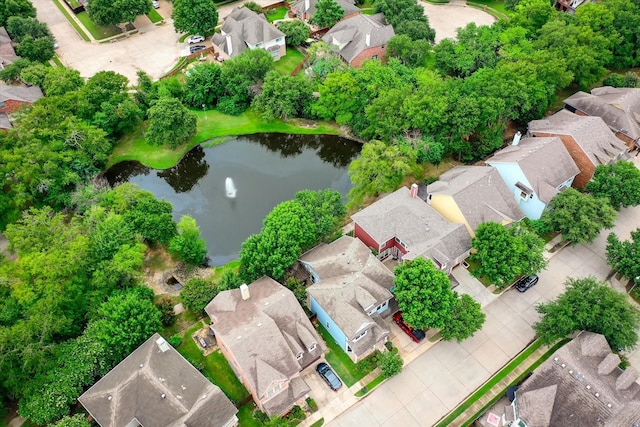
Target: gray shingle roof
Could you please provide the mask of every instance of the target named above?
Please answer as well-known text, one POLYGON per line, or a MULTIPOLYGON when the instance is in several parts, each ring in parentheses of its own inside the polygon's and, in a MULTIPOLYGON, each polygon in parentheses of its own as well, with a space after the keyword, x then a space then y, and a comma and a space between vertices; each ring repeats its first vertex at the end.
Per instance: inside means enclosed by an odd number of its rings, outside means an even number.
POLYGON ((379 200, 350 217, 378 242, 385 242, 395 237, 403 241, 407 246, 409 252, 402 258, 410 260, 420 256, 434 259, 442 265, 447 265, 451 266, 451 262, 463 256, 471 247, 471 238, 464 225, 451 223, 444 218, 430 206, 419 198, 411 198, 408 187, 403 187, 395 192, 379 200))
MULTIPOLYGON (((232 353, 238 366, 250 383, 249 385, 262 400, 273 381, 282 379, 289 380, 322 355, 325 349, 324 344, 311 324, 292 292, 269 277, 264 277, 247 286, 251 297, 247 300, 243 300, 239 289, 224 291, 219 294, 206 306, 205 310, 212 320, 212 327, 217 336, 232 353), (306 351, 299 361, 296 357, 300 347, 306 351), (308 351, 310 342, 317 344, 313 351, 308 351), (291 344, 292 338, 297 343, 291 344)), ((290 408, 301 395, 297 395, 294 399, 281 404, 290 408)))
POLYGON ((632 367, 623 372, 616 366, 610 366, 613 360, 610 348, 602 335, 583 331, 579 336, 555 352, 553 356, 543 363, 516 393, 518 416, 530 426, 608 426, 612 427, 631 426, 640 421, 640 385, 634 382, 620 382, 630 377, 637 378, 637 373, 632 367))
POLYGON ((13 46, 12 41, 5 28, 6 27, 0 27, 0 62, 5 66, 10 64, 19 58, 16 54, 13 46))
POLYGON ((330 30, 324 35, 322 39, 325 43, 340 46, 339 54, 348 64, 364 50, 370 47, 386 45, 389 40, 395 35, 392 25, 387 25, 383 13, 374 15, 366 15, 360 14, 350 17, 339 22, 330 30), (370 34, 369 46, 366 42, 367 34, 370 34))
MULTIPOLYGON (((292 4, 291 8, 294 9, 300 13, 306 13, 312 17, 316 12, 316 6, 319 0, 300 0, 292 4)), ((359 12, 361 10, 356 6, 355 6, 354 2, 349 0, 335 0, 338 5, 341 6, 344 11, 344 16, 355 12, 359 12)))
POLYGON ((221 29, 221 34, 216 33, 212 38, 212 43, 229 55, 226 37, 228 34, 231 38, 232 48, 231 56, 237 55, 248 48, 247 44, 254 46, 260 42, 265 43, 276 39, 280 37, 285 37, 285 34, 269 23, 261 13, 260 15, 245 7, 240 7, 233 10, 225 19, 221 29))
POLYGON ((608 126, 616 132, 620 132, 635 140, 640 138, 640 88, 615 88, 607 86, 593 89, 590 94, 583 92, 578 92, 563 101, 565 104, 574 108, 582 111, 591 116, 596 116, 601 117, 608 126))
POLYGON ((81 396, 78 400, 102 427, 124 427, 135 418, 146 427, 187 426, 225 426, 235 418, 236 408, 217 386, 210 382, 158 334, 155 334, 145 342, 81 396), (163 340, 166 351, 161 350, 158 340, 163 340))
POLYGON ((532 138, 522 138, 517 146, 512 145, 500 150, 485 162, 492 165, 498 163, 517 163, 540 200, 547 204, 558 193, 557 187, 571 178, 576 176, 580 171, 562 142, 558 137, 540 137, 532 138))
POLYGON ((562 110, 542 120, 535 120, 528 123, 529 133, 535 135, 539 133, 554 135, 567 135, 573 138, 590 161, 596 166, 603 164, 609 164, 620 160, 627 150, 626 145, 614 136, 601 117, 593 116, 580 116, 566 110, 562 110))
POLYGON ((39 87, 35 86, 28 86, 20 84, 12 85, 8 85, 0 82, 0 102, 4 102, 8 100, 14 100, 24 102, 32 103, 43 97, 44 95, 39 87))
POLYGON ((427 192, 435 194, 440 194, 452 196, 458 207, 473 230, 477 228, 480 223, 490 221, 501 222, 505 220, 512 222, 518 221, 525 216, 516 202, 511 192, 505 184, 497 170, 489 166, 457 166, 439 176, 439 180, 427 186, 427 192))
POLYGON ((318 276, 320 280, 308 288, 308 292, 328 314, 349 339, 353 339, 364 324, 373 326, 374 330, 351 347, 358 356, 389 333, 385 326, 380 326, 367 312, 393 297, 389 290, 393 285, 394 276, 372 253, 369 248, 358 239, 344 235, 330 244, 322 244, 304 254, 300 260, 318 276))

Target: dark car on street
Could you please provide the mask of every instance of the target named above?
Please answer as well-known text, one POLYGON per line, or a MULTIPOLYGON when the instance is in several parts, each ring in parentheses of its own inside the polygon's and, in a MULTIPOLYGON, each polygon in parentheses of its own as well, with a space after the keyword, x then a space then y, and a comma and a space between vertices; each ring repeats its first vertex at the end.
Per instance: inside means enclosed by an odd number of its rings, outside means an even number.
POLYGON ((197 45, 193 46, 190 46, 190 53, 194 53, 201 50, 206 49, 206 46, 204 45, 197 45))
POLYGON ((392 316, 394 321, 411 339, 417 343, 421 342, 426 336, 423 330, 417 329, 414 328, 405 322, 403 318, 402 313, 399 311, 392 316))
POLYGON ((531 275, 529 276, 525 276, 521 278, 515 283, 514 287, 520 292, 524 292, 533 286, 536 285, 539 279, 537 275, 531 275))
POLYGON ((327 363, 323 362, 317 365, 316 370, 322 378, 329 386, 332 390, 336 391, 341 388, 342 384, 341 380, 340 380, 327 363))

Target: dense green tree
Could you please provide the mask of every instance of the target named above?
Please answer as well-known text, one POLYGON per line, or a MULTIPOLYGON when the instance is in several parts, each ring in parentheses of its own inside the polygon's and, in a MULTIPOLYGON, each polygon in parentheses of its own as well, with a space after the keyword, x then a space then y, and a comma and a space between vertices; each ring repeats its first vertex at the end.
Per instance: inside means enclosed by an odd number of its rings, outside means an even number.
POLYGON ((305 63, 306 68, 304 73, 307 75, 313 80, 319 79, 321 82, 330 72, 342 70, 347 67, 337 54, 337 46, 333 45, 329 45, 323 42, 319 41, 310 46, 307 50, 308 59, 305 63))
POLYGON ((21 70, 20 75, 20 80, 28 85, 34 86, 38 86, 42 87, 47 73, 51 68, 41 63, 35 63, 28 66, 21 70))
POLYGON ((321 28, 333 27, 344 15, 344 9, 334 0, 319 0, 316 4, 316 10, 313 16, 311 17, 310 22, 321 28))
POLYGON ((175 0, 171 17, 174 21, 174 27, 176 32, 182 32, 192 34, 206 35, 213 32, 218 23, 218 13, 216 9, 214 0, 175 0))
POLYGON ((169 251, 183 261, 190 265, 197 266, 201 265, 204 261, 207 253, 206 242, 201 238, 199 229, 194 218, 187 215, 183 215, 177 225, 178 234, 172 239, 169 245, 169 251))
POLYGON ((54 56, 54 44, 50 37, 43 37, 35 39, 31 36, 27 34, 22 40, 20 44, 16 48, 16 53, 20 56, 31 61, 46 62, 54 56))
POLYGON ((424 66, 432 51, 431 44, 427 41, 423 39, 413 40, 408 35, 397 35, 392 37, 387 44, 387 56, 396 58, 402 62, 402 64, 411 67, 419 67, 424 66))
POLYGON ((249 107, 251 100, 257 91, 255 86, 264 79, 268 71, 273 70, 273 59, 270 53, 263 49, 247 49, 239 55, 223 62, 222 69, 222 82, 224 86, 224 94, 218 104, 218 109, 222 112, 226 114, 236 115, 241 113, 249 107))
POLYGON ((613 57, 610 64, 614 69, 626 69, 640 65, 640 57, 637 53, 640 46, 640 38, 638 34, 637 28, 640 28, 640 2, 634 2, 630 0, 609 0, 598 4, 599 7, 609 9, 613 15, 613 21, 610 25, 619 36, 616 43, 613 44, 612 51, 613 57))
POLYGON ((26 36, 30 36, 34 39, 45 38, 51 38, 52 35, 46 24, 39 21, 35 18, 31 17, 13 16, 7 19, 6 31, 10 34, 12 40, 17 43, 21 43, 26 36))
POLYGON ((615 290, 606 284, 592 277, 578 279, 570 278, 565 282, 565 292, 553 300, 538 305, 536 309, 541 315, 541 320, 533 325, 539 339, 546 344, 551 344, 558 340, 569 336, 574 332, 584 330, 604 335, 611 347, 616 350, 621 349, 630 349, 636 346, 638 338, 638 329, 640 325, 640 313, 628 300, 626 295, 615 290))
POLYGON ((623 75, 615 73, 612 73, 603 80, 602 85, 605 86, 610 86, 618 88, 626 88, 624 87, 632 88, 636 88, 638 85, 638 77, 632 72, 628 72, 623 75))
POLYGON ((221 78, 222 72, 221 67, 214 63, 206 62, 191 68, 186 78, 185 91, 185 101, 189 106, 197 108, 209 107, 215 106, 220 96, 224 93, 224 89, 221 78))
POLYGON ((410 325, 417 329, 436 328, 443 328, 450 317, 456 303, 456 295, 450 290, 451 283, 445 272, 436 268, 432 261, 419 257, 405 262, 397 266, 394 272, 395 276, 394 283, 394 293, 400 309, 403 313, 404 320, 410 325))
POLYGON ((608 262, 612 269, 622 275, 629 280, 633 280, 635 284, 640 284, 640 264, 638 261, 640 258, 640 229, 631 232, 631 240, 620 241, 614 233, 609 234, 607 240, 606 252, 608 262))
POLYGON ((470 296, 465 293, 457 297, 450 317, 447 321, 441 332, 443 340, 456 340, 460 342, 474 335, 475 332, 481 329, 487 316, 481 311, 481 305, 470 296))
POLYGON ((149 75, 143 71, 139 71, 136 73, 137 77, 137 83, 135 86, 135 90, 134 97, 137 102, 147 110, 158 97, 157 88, 158 87, 153 85, 153 82, 149 75))
POLYGON ((196 115, 190 111, 176 98, 168 98, 162 97, 149 109, 148 114, 150 123, 146 133, 146 137, 148 142, 153 145, 167 145, 174 148, 186 143, 196 134, 196 115))
POLYGON ((470 259, 479 263, 479 267, 474 273, 486 276, 493 283, 500 286, 511 283, 518 276, 537 273, 547 266, 543 255, 544 249, 544 241, 536 235, 521 228, 516 224, 512 225, 509 229, 496 222, 483 222, 477 228, 472 243, 473 252, 470 259))
POLYGON ((557 13, 548 0, 520 0, 515 8, 515 15, 513 15, 509 21, 509 24, 513 26, 519 26, 525 28, 531 36, 535 35, 538 30, 555 17, 557 13))
POLYGON ((66 416, 55 423, 51 427, 90 427, 91 425, 84 415, 80 414, 78 414, 71 416, 66 416))
POLYGON ((244 3, 243 6, 256 13, 259 14, 263 13, 263 10, 261 6, 255 2, 254 1, 251 1, 244 3))
POLYGON ((0 26, 6 26, 9 18, 13 16, 18 16, 26 18, 28 17, 35 18, 36 16, 36 9, 29 0, 2 0, 0 3, 0 26))
POLYGON ((342 223, 346 214, 346 209, 342 202, 342 197, 339 192, 329 189, 315 191, 309 190, 303 190, 296 193, 294 199, 310 216, 314 224, 315 237, 315 241, 318 242, 336 233, 342 223))
POLYGON ((255 97, 252 104, 254 108, 261 112, 262 118, 267 121, 278 119, 287 120, 294 117, 304 117, 309 115, 310 106, 313 95, 313 89, 311 83, 306 79, 302 77, 296 77, 284 75, 277 71, 270 71, 265 78, 261 93, 255 97))
POLYGON ((497 27, 479 26, 472 22, 463 28, 458 28, 456 40, 448 39, 442 40, 435 48, 436 67, 444 73, 459 77, 465 77, 473 74, 476 70, 486 67, 493 68, 497 63, 499 59, 498 52, 500 46, 499 39, 500 34, 497 27))
POLYGON ((386 378, 390 378, 400 373, 402 370, 404 362, 402 358, 396 352, 392 351, 382 351, 376 358, 377 365, 380 369, 382 371, 382 375, 386 378))
POLYGON ((93 0, 87 4, 86 8, 90 18, 97 24, 105 26, 133 22, 137 16, 148 14, 152 7, 151 0, 93 0))
POLYGON ((286 43, 287 45, 296 47, 302 44, 309 37, 311 33, 311 29, 303 21, 298 19, 294 19, 281 22, 278 28, 285 34, 286 38, 286 43))
POLYGON ((21 71, 33 64, 29 59, 23 58, 18 58, 13 62, 4 67, 0 72, 0 80, 9 83, 17 82, 20 78, 21 71))
POLYGON ((584 189, 595 197, 608 199, 610 205, 617 210, 623 207, 635 206, 640 204, 640 171, 632 161, 622 161, 609 165, 598 165, 593 176, 584 189))
POLYGON ((376 196, 380 193, 395 190, 400 184, 406 175, 415 170, 416 166, 415 154, 407 150, 401 150, 398 146, 389 145, 381 141, 373 141, 364 145, 359 158, 353 161, 349 168, 349 175, 354 186, 349 193, 350 203, 358 203, 368 196, 376 196))
POLYGON ((374 0, 374 8, 376 13, 384 13, 385 18, 394 28, 396 34, 401 35, 406 35, 412 38, 412 40, 425 39, 433 43, 435 36, 435 31, 429 26, 428 19, 424 13, 422 6, 418 4, 416 0, 374 0))
POLYGON ((435 39, 435 30, 431 28, 425 14, 425 19, 403 21, 396 25, 397 30, 395 32, 399 35, 407 35, 414 41, 422 40, 430 44, 434 43, 435 39))
POLYGON ((218 294, 221 289, 215 283, 208 279, 200 278, 192 278, 187 281, 180 293, 180 298, 186 308, 198 314, 201 314, 208 303, 218 294))
POLYGON ((59 95, 63 95, 66 93, 80 89, 84 84, 84 80, 80 75, 79 71, 71 68, 63 67, 51 67, 46 75, 44 79, 42 88, 47 97, 59 95))
POLYGON ((607 199, 594 197, 590 195, 581 193, 573 188, 568 188, 554 197, 548 205, 541 218, 551 229, 562 233, 564 239, 575 244, 591 242, 596 238, 601 230, 613 227, 617 215, 615 209, 610 206, 607 199))

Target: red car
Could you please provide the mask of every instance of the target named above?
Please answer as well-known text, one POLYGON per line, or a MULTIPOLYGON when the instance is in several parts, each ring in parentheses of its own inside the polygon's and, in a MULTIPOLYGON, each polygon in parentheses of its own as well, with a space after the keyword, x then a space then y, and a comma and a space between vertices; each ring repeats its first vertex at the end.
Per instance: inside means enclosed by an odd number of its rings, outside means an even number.
POLYGON ((393 319, 398 326, 414 341, 417 343, 421 342, 426 336, 423 330, 415 329, 404 321, 402 314, 399 310, 393 315, 393 319))

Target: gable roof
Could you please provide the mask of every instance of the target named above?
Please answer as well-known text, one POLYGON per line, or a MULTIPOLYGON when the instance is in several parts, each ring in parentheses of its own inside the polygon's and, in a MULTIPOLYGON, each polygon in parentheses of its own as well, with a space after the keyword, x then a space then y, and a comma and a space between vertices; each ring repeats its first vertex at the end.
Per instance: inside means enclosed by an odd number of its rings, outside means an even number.
MULTIPOLYGON (((371 324, 377 328, 375 321, 368 315, 369 311, 393 297, 389 290, 393 287, 394 275, 375 257, 367 246, 358 239, 348 236, 343 236, 329 244, 322 244, 304 254, 300 259, 320 280, 307 289, 308 292, 331 318, 350 340, 356 336, 363 324, 371 324)), ((358 346, 352 348, 358 355, 370 348, 372 345, 362 345, 358 340, 358 346)), ((374 331, 373 336, 379 337, 389 333, 386 327, 374 331)))
MULTIPOLYGON (((319 0, 300 0, 292 4, 291 8, 294 9, 300 13, 305 13, 312 16, 316 13, 316 6, 319 0)), ((344 16, 357 12, 360 12, 360 9, 355 5, 353 1, 349 0, 334 0, 344 11, 343 17, 344 16)))
POLYGON ((520 221, 524 215, 497 170, 489 166, 456 166, 440 176, 437 181, 427 186, 428 193, 448 195, 452 197, 472 229, 476 229, 480 223, 490 221, 501 222, 505 220, 512 222, 520 221))
POLYGON ((20 57, 16 55, 12 42, 12 41, 5 28, 6 27, 0 27, 0 63, 4 66, 8 65, 12 63, 20 57))
POLYGON ((455 224, 448 221, 421 199, 411 197, 408 187, 402 187, 393 193, 379 200, 351 216, 354 221, 379 243, 385 242, 396 237, 406 244, 408 252, 402 259, 410 260, 420 256, 433 259, 441 265, 451 265, 452 261, 464 255, 471 247, 471 238, 464 224, 455 224))
POLYGON ((9 100, 13 100, 23 102, 32 103, 45 96, 38 86, 28 86, 20 84, 11 85, 0 83, 0 102, 4 102, 9 100))
MULTIPOLYGON (((325 348, 323 343, 308 319, 292 292, 269 277, 264 277, 248 285, 250 298, 243 301, 240 288, 221 292, 206 306, 205 310, 212 320, 212 327, 217 336, 232 353, 239 368, 250 383, 250 386, 261 399, 276 381, 287 381, 322 355, 325 348), (303 357, 298 361, 297 357, 300 349, 304 349, 303 357), (313 351, 308 351, 313 344, 317 344, 313 351)), ((289 396, 292 400, 278 403, 284 410, 291 406, 301 395, 289 396)), ((279 407, 269 406, 271 413, 279 413, 279 407)), ((274 399, 270 399, 267 403, 274 405, 274 399)))
POLYGON ((593 89, 590 94, 581 91, 564 100, 565 104, 581 111, 591 116, 596 116, 601 117, 606 124, 615 132, 619 132, 626 135, 632 139, 637 140, 640 138, 640 88, 615 88, 608 86, 593 89))
POLYGON ((212 38, 212 43, 231 56, 239 54, 248 48, 248 45, 254 46, 259 43, 265 43, 276 39, 280 37, 285 37, 285 34, 269 23, 263 14, 259 15, 246 7, 240 7, 233 10, 225 19, 221 29, 221 33, 216 33, 212 38), (232 46, 232 53, 229 52, 227 42, 227 36, 230 38, 232 46))
POLYGON ((370 47, 383 46, 395 35, 392 25, 387 25, 383 14, 379 13, 375 15, 368 15, 360 14, 352 16, 339 22, 324 35, 322 39, 325 43, 339 46, 339 54, 347 63, 351 63, 361 52, 370 47), (367 35, 369 35, 369 42, 367 45, 367 35))
POLYGON ((547 204, 558 192, 557 188, 563 183, 576 176, 580 171, 562 142, 558 137, 526 137, 521 139, 518 145, 511 145, 498 151, 485 162, 489 164, 504 163, 516 163, 519 167, 540 200, 547 204))
POLYGON ((583 331, 573 340, 555 352, 553 356, 544 362, 516 392, 518 415, 529 426, 560 426, 564 425, 587 426, 632 426, 640 420, 640 385, 635 382, 638 374, 631 366, 624 372, 617 366, 620 362, 619 357, 612 352, 603 335, 583 331))
POLYGON ((78 400, 101 426, 124 427, 135 418, 144 427, 182 426, 226 426, 235 416, 237 409, 219 388, 208 380, 159 335, 156 333, 83 394, 78 400))
POLYGON ((536 120, 529 122, 528 126, 530 134, 544 133, 554 135, 568 135, 574 139, 588 159, 596 166, 603 164, 610 164, 618 160, 628 149, 623 142, 616 138, 602 119, 596 116, 580 116, 565 110, 561 110, 553 115, 541 120, 536 120))

